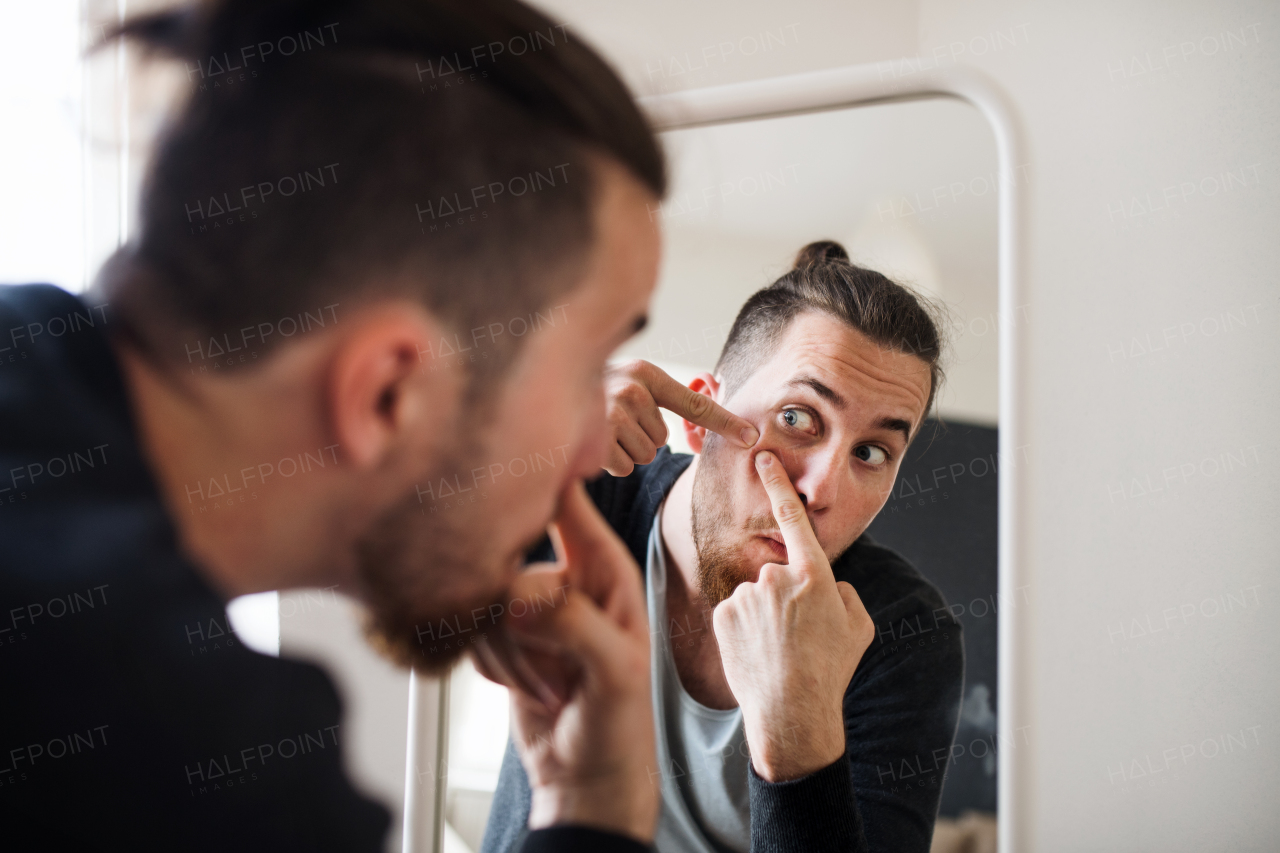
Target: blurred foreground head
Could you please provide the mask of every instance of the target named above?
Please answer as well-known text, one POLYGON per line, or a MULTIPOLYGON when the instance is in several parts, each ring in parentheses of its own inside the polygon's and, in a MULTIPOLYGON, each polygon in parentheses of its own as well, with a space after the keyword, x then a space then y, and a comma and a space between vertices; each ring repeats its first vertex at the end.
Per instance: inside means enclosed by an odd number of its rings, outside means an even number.
POLYGON ((599 375, 608 354, 640 324, 656 275, 658 245, 647 211, 665 192, 666 174, 657 141, 618 75, 573 33, 526 5, 502 0, 218 0, 135 17, 113 34, 183 63, 187 90, 169 118, 147 172, 135 235, 104 267, 95 286, 115 308, 120 342, 176 382, 250 388, 260 375, 297 369, 297 383, 314 385, 316 404, 274 412, 276 418, 337 445, 338 467, 291 496, 297 514, 355 556, 358 593, 370 604, 374 631, 398 659, 430 667, 456 658, 464 644, 440 640, 439 620, 464 618, 500 598, 528 545, 540 536, 566 481, 597 471, 602 459, 603 403, 599 375), (345 541, 318 511, 323 504, 351 529, 345 541))

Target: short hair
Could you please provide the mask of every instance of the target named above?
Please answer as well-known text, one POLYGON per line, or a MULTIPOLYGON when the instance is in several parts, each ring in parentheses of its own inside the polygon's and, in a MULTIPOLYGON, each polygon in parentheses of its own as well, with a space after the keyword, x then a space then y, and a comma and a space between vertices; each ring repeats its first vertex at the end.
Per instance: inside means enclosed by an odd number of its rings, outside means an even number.
MULTIPOLYGON (((184 62, 190 90, 163 132, 144 182, 137 233, 105 266, 96 286, 115 304, 125 333, 161 362, 191 361, 192 340, 232 338, 255 324, 389 296, 417 298, 456 332, 527 316, 578 285, 592 243, 600 161, 610 157, 660 199, 668 181, 661 148, 625 85, 604 60, 566 28, 517 0, 211 0, 126 20, 112 35, 184 62)), ((485 368, 501 367, 518 347, 516 335, 496 336, 485 368)), ((286 340, 278 334, 263 349, 286 340)))
POLYGON ((833 241, 817 241, 804 246, 797 255, 793 268, 768 286, 754 293, 739 310, 715 368, 729 398, 775 351, 791 322, 803 312, 816 311, 836 318, 879 345, 920 358, 930 369, 930 392, 924 411, 928 415, 944 375, 942 366, 943 342, 935 317, 942 309, 878 272, 852 264, 843 246, 833 241))

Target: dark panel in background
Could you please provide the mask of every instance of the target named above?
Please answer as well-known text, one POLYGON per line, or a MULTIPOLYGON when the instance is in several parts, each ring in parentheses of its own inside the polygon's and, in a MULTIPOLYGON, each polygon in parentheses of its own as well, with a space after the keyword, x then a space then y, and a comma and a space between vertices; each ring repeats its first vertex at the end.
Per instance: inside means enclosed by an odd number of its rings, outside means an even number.
POLYGON ((965 689, 953 760, 943 787, 940 814, 954 817, 967 810, 996 811, 997 604, 1006 604, 997 599, 997 513, 998 479, 997 430, 948 420, 945 427, 930 419, 904 458, 893 492, 868 532, 876 541, 902 554, 941 590, 963 628, 966 658, 965 689))

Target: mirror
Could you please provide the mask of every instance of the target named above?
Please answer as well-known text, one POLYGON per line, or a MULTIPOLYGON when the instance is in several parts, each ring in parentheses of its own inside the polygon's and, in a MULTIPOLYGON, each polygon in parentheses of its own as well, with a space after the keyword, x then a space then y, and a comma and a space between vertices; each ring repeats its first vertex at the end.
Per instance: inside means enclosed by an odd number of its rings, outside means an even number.
MULTIPOLYGON (((667 199, 650 213, 664 231, 664 262, 648 328, 617 355, 650 360, 682 382, 713 368, 736 313, 747 297, 788 270, 799 247, 822 237, 842 242, 854 262, 905 283, 945 307, 949 352, 935 410, 945 426, 927 425, 906 455, 894 488, 868 533, 912 562, 946 596, 952 618, 963 626, 967 659, 960 725, 947 774, 927 773, 928 767, 887 761, 880 776, 887 787, 928 784, 942 788, 935 848, 965 834, 994 840, 998 737, 996 529, 999 330, 997 273, 999 172, 995 141, 986 119, 965 102, 938 99, 815 113, 674 131, 664 134, 674 179, 667 199)), ((507 733, 492 710, 496 700, 465 664, 453 678, 450 749, 465 749, 468 759, 450 754, 444 849, 477 849, 496 776, 493 756, 500 755, 507 733)), ((867 654, 908 655, 914 638, 899 625, 885 623, 867 654)), ((689 452, 677 418, 668 416, 672 450, 689 452)))

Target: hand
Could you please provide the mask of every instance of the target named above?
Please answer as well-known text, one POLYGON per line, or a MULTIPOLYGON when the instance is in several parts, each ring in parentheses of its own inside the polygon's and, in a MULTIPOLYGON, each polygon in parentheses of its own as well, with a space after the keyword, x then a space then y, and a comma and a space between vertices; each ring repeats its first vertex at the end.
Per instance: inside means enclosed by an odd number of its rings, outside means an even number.
POLYGON ((511 688, 513 735, 533 789, 529 826, 534 829, 559 824, 590 825, 652 842, 659 808, 658 790, 649 781, 656 758, 649 675, 649 636, 641 575, 628 550, 597 511, 579 481, 565 489, 552 533, 559 561, 525 570, 510 590, 504 625, 477 646, 477 664, 484 675, 511 688))
POLYGON ((638 359, 607 366, 605 375, 606 395, 606 416, 614 439, 605 471, 619 477, 629 475, 637 464, 647 464, 654 459, 658 448, 666 444, 669 433, 658 408, 665 408, 695 424, 706 428, 745 448, 753 447, 760 435, 755 426, 721 407, 709 396, 692 391, 649 362, 638 359))
POLYGON ((787 550, 788 565, 764 564, 756 581, 743 583, 713 612, 713 624, 728 685, 743 711, 744 725, 754 768, 763 779, 775 782, 799 778, 829 765, 846 753, 842 699, 859 661, 874 638, 874 625, 852 585, 837 581, 810 524, 804 506, 777 457, 763 450, 755 456, 756 469, 766 489, 787 550))

